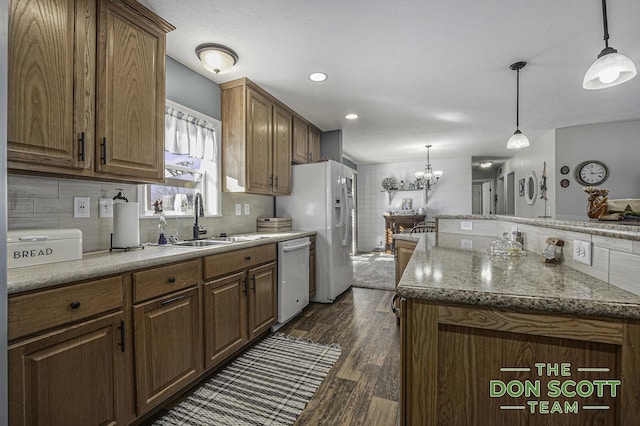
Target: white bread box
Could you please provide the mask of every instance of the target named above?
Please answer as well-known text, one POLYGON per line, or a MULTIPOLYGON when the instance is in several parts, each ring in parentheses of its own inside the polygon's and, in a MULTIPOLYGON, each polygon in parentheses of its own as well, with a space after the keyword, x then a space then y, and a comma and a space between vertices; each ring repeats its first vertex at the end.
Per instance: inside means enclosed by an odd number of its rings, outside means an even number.
POLYGON ((26 230, 11 230, 7 232, 7 267, 12 268, 72 260, 82 259, 82 232, 78 229, 28 229, 26 230))

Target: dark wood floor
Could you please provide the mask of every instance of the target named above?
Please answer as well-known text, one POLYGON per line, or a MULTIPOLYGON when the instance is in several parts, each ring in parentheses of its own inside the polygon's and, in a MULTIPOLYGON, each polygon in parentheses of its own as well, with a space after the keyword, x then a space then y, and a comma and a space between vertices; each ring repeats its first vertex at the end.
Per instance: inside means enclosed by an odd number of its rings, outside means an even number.
POLYGON ((342 348, 342 355, 297 421, 296 425, 355 425, 392 426, 397 424, 399 413, 398 408, 400 372, 400 335, 395 316, 390 310, 391 291, 352 288, 339 297, 332 305, 312 303, 301 315, 279 330, 285 334, 307 337, 318 343, 338 343, 342 348))

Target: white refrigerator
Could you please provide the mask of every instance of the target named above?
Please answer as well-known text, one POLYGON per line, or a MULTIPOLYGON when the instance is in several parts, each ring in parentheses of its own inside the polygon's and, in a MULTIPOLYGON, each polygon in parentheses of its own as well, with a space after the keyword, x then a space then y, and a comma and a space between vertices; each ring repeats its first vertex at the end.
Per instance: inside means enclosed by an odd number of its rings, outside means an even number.
POLYGON ((292 166, 292 195, 276 197, 276 216, 281 217, 291 217, 293 228, 297 230, 312 230, 317 232, 316 241, 316 293, 310 300, 314 302, 331 303, 353 284, 353 266, 351 258, 353 207, 353 170, 343 164, 331 160, 316 163, 296 165, 292 166))

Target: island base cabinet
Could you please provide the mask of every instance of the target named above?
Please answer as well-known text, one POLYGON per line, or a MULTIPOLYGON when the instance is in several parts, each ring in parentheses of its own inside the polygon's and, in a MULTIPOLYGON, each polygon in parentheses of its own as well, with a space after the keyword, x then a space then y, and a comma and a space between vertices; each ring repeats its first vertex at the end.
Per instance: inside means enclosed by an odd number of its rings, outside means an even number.
POLYGON ((440 304, 424 300, 409 299, 402 302, 401 341, 401 425, 408 425, 546 425, 636 425, 640 412, 640 327, 636 321, 581 317, 569 315, 510 311, 496 308, 440 304))
POLYGON ((126 424, 124 413, 125 408, 124 373, 125 354, 121 339, 124 325, 122 311, 84 322, 12 345, 8 348, 9 392, 9 425, 111 425, 126 424))
POLYGON ((138 415, 142 414, 176 393, 188 384, 202 372, 202 341, 200 323, 200 313, 198 288, 173 293, 167 296, 134 306, 135 364, 138 415))

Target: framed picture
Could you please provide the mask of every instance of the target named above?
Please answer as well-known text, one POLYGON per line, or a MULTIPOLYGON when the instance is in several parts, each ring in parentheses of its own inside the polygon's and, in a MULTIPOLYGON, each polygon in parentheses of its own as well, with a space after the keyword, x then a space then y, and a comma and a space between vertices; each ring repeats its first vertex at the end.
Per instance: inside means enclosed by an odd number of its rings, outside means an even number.
POLYGON ((524 178, 519 180, 519 196, 524 196, 525 194, 525 180, 524 178))
POLYGON ((404 198, 402 201, 402 210, 411 210, 412 208, 412 199, 410 198, 404 198))

